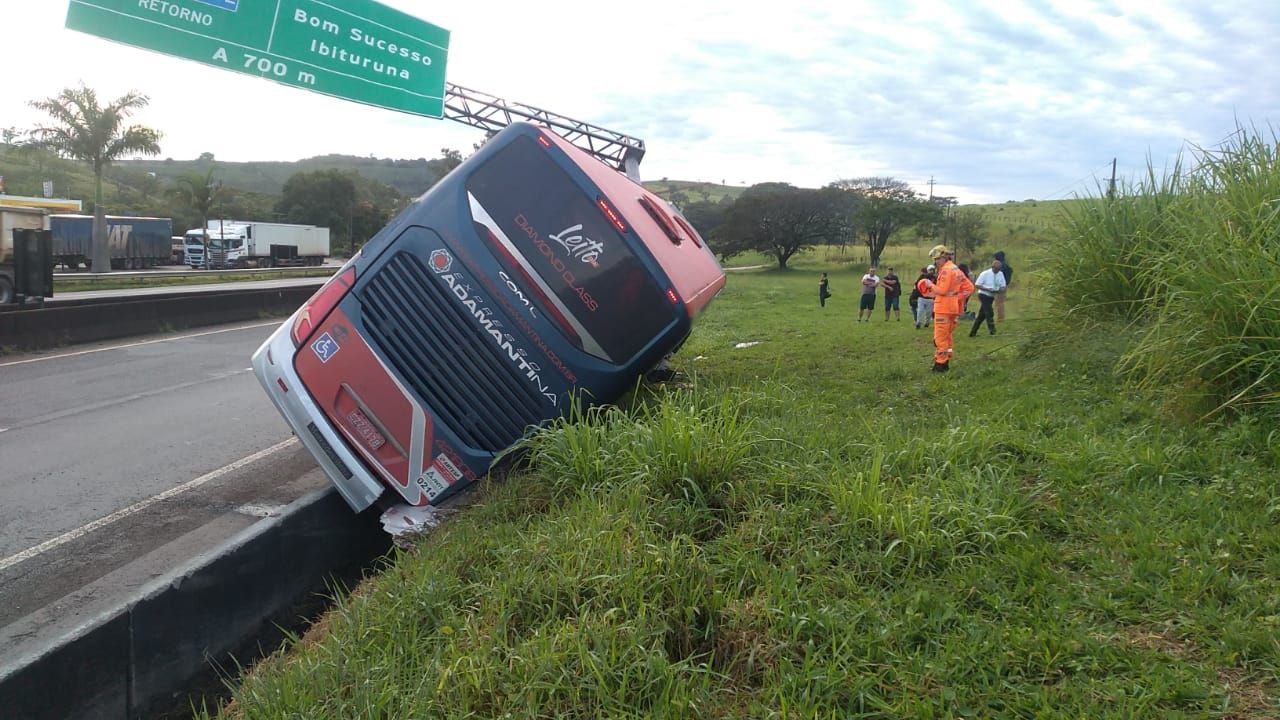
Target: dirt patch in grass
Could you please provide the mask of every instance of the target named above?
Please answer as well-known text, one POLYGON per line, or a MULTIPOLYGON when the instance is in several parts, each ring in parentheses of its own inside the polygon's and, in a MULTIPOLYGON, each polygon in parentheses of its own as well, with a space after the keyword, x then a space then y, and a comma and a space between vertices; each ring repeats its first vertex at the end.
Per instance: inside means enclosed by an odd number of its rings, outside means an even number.
MULTIPOLYGON (((1238 666, 1233 666, 1217 670, 1217 680, 1228 700, 1228 710, 1222 717, 1226 720, 1239 720, 1272 719, 1280 717, 1280 704, 1276 703, 1276 684, 1257 673, 1238 666)), ((1123 628, 1117 637, 1126 645, 1161 653, 1185 662, 1198 663, 1203 654, 1192 641, 1177 637, 1169 627, 1141 625, 1123 628)))

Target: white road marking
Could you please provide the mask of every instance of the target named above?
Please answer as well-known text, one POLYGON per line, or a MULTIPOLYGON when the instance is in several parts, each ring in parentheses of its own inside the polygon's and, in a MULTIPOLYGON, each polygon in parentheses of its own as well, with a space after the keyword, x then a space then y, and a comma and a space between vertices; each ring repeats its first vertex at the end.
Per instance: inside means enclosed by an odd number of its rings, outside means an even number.
POLYGON ((4 559, 0 561, 0 572, 8 568, 84 536, 100 528, 141 511, 155 504, 222 477, 299 442, 295 436, 291 438, 175 487, 52 539, 4 559))
POLYGON ((24 429, 56 420, 116 406, 212 382, 238 376, 251 371, 251 368, 246 370, 213 373, 203 378, 166 387, 151 390, 71 408, 41 416, 37 416, 6 429, 24 429))
POLYGON ((0 363, 0 367, 5 367, 37 362, 84 355, 108 351, 149 345, 242 330, 280 325, 284 320, 271 322, 182 335, 121 345, 33 358, 5 363, 0 363))
POLYGON ((236 512, 249 516, 262 518, 278 516, 282 510, 284 506, 278 505, 270 505, 266 506, 260 505, 244 505, 236 508, 236 512))

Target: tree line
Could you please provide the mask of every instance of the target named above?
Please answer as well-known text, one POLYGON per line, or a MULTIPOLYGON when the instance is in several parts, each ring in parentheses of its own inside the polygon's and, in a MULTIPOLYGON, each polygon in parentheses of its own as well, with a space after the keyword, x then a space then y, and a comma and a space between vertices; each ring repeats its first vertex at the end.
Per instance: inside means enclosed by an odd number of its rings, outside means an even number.
POLYGON ((846 246, 853 242, 866 248, 871 265, 877 265, 890 240, 910 228, 916 237, 945 243, 972 257, 986 238, 986 223, 979 209, 959 209, 953 197, 927 197, 913 190, 906 182, 890 177, 867 177, 837 180, 819 189, 801 188, 782 182, 767 182, 751 186, 735 199, 725 198, 715 203, 706 198, 692 201, 678 192, 670 197, 723 261, 752 250, 773 258, 783 270, 797 253, 822 245, 846 246))

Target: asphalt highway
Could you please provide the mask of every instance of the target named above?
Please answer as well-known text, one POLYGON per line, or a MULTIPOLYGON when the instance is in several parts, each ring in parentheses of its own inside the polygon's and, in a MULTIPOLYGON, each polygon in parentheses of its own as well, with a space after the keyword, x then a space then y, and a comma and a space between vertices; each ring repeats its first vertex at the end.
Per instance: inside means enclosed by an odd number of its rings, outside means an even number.
POLYGON ((44 632, 55 632, 58 618, 85 616, 110 602, 109 594, 137 586, 178 566, 326 482, 262 391, 250 369, 249 356, 280 321, 259 322, 80 346, 37 354, 0 356, 0 658, 44 632))

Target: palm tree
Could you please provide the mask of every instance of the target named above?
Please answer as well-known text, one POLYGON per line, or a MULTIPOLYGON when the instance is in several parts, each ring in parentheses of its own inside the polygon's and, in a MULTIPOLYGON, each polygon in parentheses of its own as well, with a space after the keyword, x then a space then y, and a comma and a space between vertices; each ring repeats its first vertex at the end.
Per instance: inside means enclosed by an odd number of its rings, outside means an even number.
POLYGON ((133 112, 146 106, 150 100, 145 96, 132 91, 101 107, 95 91, 82 85, 81 87, 64 89, 58 96, 30 102, 32 106, 47 113, 54 121, 50 126, 37 126, 31 133, 34 142, 50 149, 61 156, 85 162, 91 166, 95 176, 95 218, 92 237, 92 270, 99 272, 110 272, 110 254, 106 242, 105 213, 102 202, 102 180, 106 168, 115 161, 129 154, 155 155, 161 152, 158 143, 161 136, 159 131, 140 125, 124 126, 124 122, 133 112))
POLYGON ((214 170, 211 166, 204 176, 192 173, 186 174, 177 178, 174 186, 170 191, 172 196, 200 216, 202 228, 207 228, 209 217, 224 191, 222 181, 213 179, 214 170))

